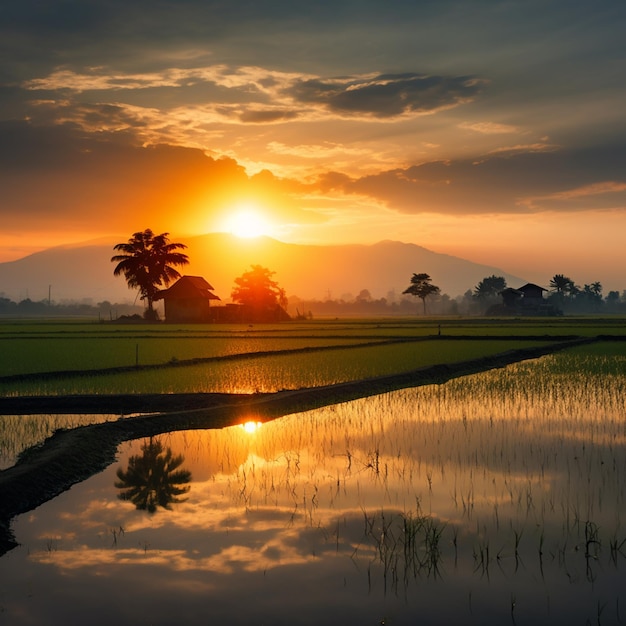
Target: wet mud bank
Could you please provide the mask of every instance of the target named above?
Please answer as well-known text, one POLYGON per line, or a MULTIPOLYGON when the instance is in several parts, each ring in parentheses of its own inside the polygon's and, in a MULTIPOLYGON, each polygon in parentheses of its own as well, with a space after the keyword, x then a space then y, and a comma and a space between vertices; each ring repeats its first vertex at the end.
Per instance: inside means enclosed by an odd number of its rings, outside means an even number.
POLYGON ((464 362, 431 366, 398 374, 311 388, 250 395, 210 394, 183 394, 119 396, 92 396, 0 398, 0 414, 51 413, 101 413, 127 415, 137 413, 149 414, 71 429, 57 431, 42 444, 28 450, 21 455, 16 465, 0 472, 0 556, 17 545, 10 527, 12 518, 37 507, 78 483, 101 471, 115 461, 118 446, 125 441, 158 435, 178 430, 222 428, 250 420, 267 421, 290 414, 397 390, 427 384, 443 383, 453 378, 505 366, 512 363, 541 356, 592 341, 586 338, 545 346, 520 349, 464 362))

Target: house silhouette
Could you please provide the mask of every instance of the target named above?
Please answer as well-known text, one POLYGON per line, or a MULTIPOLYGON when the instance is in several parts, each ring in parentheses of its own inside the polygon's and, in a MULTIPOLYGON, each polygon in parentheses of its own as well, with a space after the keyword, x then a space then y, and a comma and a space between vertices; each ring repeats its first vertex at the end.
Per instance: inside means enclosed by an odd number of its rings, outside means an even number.
POLYGON ((213 293, 213 288, 203 277, 195 276, 182 276, 177 282, 167 289, 156 292, 155 300, 164 300, 165 318, 167 322, 185 323, 190 322, 208 322, 213 320, 210 305, 211 300, 220 301, 219 297, 213 293))
POLYGON ((487 314, 494 314, 517 315, 528 316, 549 316, 562 315, 562 312, 544 299, 543 292, 548 290, 538 285, 532 283, 528 283, 516 289, 509 287, 499 292, 502 298, 502 304, 491 307, 487 314))

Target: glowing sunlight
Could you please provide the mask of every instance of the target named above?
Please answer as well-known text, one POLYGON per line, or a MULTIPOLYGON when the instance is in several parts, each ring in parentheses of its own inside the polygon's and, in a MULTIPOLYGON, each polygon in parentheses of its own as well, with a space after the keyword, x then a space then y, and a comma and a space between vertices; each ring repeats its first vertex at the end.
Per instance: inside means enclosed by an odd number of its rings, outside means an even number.
POLYGON ((248 433, 253 433, 260 429, 263 424, 262 422, 248 421, 244 423, 239 426, 248 433))
POLYGON ((244 205, 235 208, 233 212, 224 219, 224 229, 228 232, 240 238, 253 238, 270 234, 271 227, 265 216, 254 206, 244 205))

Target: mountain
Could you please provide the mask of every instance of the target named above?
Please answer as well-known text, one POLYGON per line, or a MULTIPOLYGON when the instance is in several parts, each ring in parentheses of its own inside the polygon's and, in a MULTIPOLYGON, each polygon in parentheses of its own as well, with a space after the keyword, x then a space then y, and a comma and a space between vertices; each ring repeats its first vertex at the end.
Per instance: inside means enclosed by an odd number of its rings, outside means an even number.
MULTIPOLYGON (((234 280, 254 264, 262 265, 275 272, 274 278, 289 296, 296 295, 304 299, 336 299, 368 289, 374 298, 386 297, 392 289, 398 295, 408 286, 413 273, 427 272, 442 292, 454 297, 474 288, 480 280, 493 274, 505 277, 508 285, 516 287, 526 282, 495 267, 478 264, 453 256, 436 253, 415 244, 387 241, 369 245, 354 244, 321 246, 284 243, 270 238, 242 239, 223 233, 213 233, 175 240, 186 243, 190 264, 181 269, 183 274, 204 276, 223 300, 229 299, 234 280)), ((124 277, 113 277, 113 265, 110 261, 116 241, 106 242, 100 241, 83 244, 51 248, 15 261, 0 263, 0 294, 17 301, 27 298, 36 301, 50 298, 57 303, 67 300, 99 302, 105 300, 122 303, 135 300, 136 291, 128 290, 124 277)))

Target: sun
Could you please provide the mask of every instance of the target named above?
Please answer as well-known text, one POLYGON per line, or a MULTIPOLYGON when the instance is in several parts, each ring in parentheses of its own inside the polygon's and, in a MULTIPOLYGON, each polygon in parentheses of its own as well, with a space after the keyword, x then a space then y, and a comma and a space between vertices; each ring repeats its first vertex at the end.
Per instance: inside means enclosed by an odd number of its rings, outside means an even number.
POLYGON ((225 220, 225 230, 240 238, 253 238, 269 234, 271 229, 269 223, 265 217, 259 210, 254 207, 243 206, 235 208, 231 214, 225 220))

